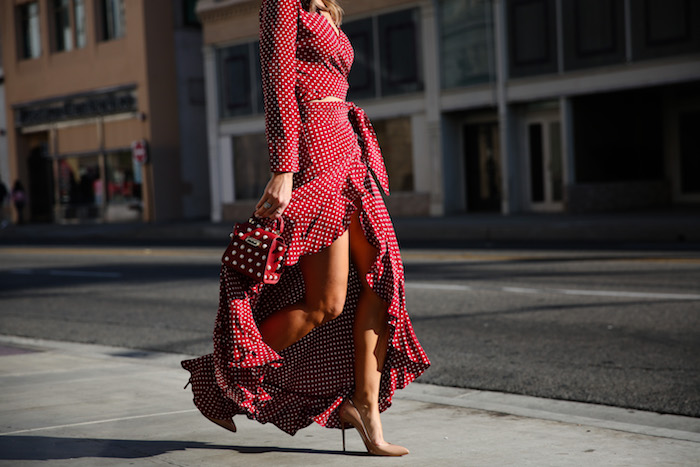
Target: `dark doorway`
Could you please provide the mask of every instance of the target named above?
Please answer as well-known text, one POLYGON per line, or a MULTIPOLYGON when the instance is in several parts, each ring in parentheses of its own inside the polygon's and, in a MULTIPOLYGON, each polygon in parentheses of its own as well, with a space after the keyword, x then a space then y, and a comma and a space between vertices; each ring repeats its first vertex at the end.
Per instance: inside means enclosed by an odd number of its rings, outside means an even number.
POLYGON ((683 113, 680 116, 679 128, 680 136, 680 152, 681 194, 696 194, 700 193, 700 152, 700 140, 697 135, 700 124, 700 112, 696 111, 695 112, 683 113))
POLYGON ((465 178, 466 182, 467 210, 471 212, 499 212, 501 205, 501 168, 500 151, 498 135, 498 125, 494 123, 465 124, 463 131, 465 158, 465 178))
POLYGON ((52 222, 53 218, 52 212, 53 202, 53 178, 52 161, 48 156, 46 143, 42 143, 32 148, 28 157, 29 181, 29 202, 30 220, 33 222, 52 222))

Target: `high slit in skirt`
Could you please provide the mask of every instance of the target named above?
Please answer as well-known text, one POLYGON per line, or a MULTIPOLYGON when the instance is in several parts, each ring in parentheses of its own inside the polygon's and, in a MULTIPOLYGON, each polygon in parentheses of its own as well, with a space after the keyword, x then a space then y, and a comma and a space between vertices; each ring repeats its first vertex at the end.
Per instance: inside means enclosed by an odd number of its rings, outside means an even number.
POLYGON ((295 173, 292 199, 284 212, 285 228, 283 235, 289 247, 281 280, 275 285, 262 285, 222 266, 220 276, 220 299, 213 337, 214 353, 181 362, 190 373, 195 406, 207 417, 225 420, 239 413, 262 423, 271 423, 291 435, 314 422, 333 429, 341 427, 337 411, 343 400, 354 393, 354 359, 353 326, 361 285, 357 272, 351 263, 345 307, 339 317, 316 328, 296 343, 277 353, 263 342, 258 325, 272 313, 302 300, 305 292, 304 281, 298 263, 300 257, 316 253, 329 246, 348 229, 353 214, 357 211, 367 241, 376 248, 377 256, 366 278, 372 290, 388 304, 388 348, 380 384, 379 407, 382 412, 389 407, 396 389, 402 389, 427 369, 430 363, 415 334, 406 310, 404 271, 394 230, 373 174, 386 188, 384 171, 371 125, 362 111, 353 104, 339 101, 306 102, 301 106, 302 126, 299 151, 299 172, 295 173))

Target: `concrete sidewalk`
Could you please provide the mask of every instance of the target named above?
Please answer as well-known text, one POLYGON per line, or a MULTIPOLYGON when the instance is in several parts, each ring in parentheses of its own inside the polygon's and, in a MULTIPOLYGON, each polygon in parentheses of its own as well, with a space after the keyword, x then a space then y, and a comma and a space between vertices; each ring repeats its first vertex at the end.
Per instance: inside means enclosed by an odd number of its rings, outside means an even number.
MULTIPOLYGON (((404 218, 398 217, 393 219, 398 238, 402 244, 416 244, 436 248, 467 242, 639 242, 663 243, 694 247, 700 244, 700 209, 675 211, 592 214, 517 214, 505 216, 497 214, 468 214, 427 218, 404 218)), ((119 224, 32 224, 13 226, 0 230, 0 243, 57 243, 90 241, 117 242, 202 242, 225 244, 232 226, 230 222, 215 223, 203 221, 180 222, 151 224, 143 223, 119 224)))
POLYGON ((178 363, 187 356, 147 352, 128 349, 0 336, 0 465, 17 466, 43 465, 98 466, 155 465, 200 466, 300 465, 519 466, 696 466, 700 461, 700 419, 655 414, 601 406, 417 384, 397 393, 393 407, 382 417, 388 439, 407 446, 412 451, 408 457, 388 459, 367 456, 355 430, 348 431, 349 452, 342 453, 340 433, 314 425, 291 437, 278 430, 237 416, 238 434, 229 433, 207 421, 192 407, 191 392, 182 390, 187 376, 178 363))

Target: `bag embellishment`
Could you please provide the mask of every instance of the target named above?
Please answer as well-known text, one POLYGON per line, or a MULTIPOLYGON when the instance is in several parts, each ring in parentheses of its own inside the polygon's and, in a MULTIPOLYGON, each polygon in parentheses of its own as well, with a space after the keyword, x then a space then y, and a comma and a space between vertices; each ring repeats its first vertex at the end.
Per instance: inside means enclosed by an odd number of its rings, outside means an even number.
POLYGON ((247 222, 235 224, 233 231, 230 235, 231 240, 222 257, 222 265, 247 276, 257 282, 268 284, 276 284, 280 279, 283 268, 283 259, 287 249, 286 243, 281 235, 284 227, 283 219, 279 219, 279 229, 265 229, 262 224, 262 219, 251 217, 247 222))

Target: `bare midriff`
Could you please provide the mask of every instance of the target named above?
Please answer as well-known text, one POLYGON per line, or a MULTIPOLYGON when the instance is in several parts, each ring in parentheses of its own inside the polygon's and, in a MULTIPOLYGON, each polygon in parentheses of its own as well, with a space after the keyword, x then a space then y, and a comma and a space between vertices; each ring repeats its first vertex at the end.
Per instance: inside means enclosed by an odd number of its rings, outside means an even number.
POLYGON ((343 99, 333 96, 328 96, 321 99, 317 99, 309 101, 307 102, 322 102, 335 101, 344 102, 343 99))

